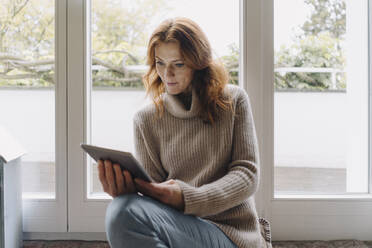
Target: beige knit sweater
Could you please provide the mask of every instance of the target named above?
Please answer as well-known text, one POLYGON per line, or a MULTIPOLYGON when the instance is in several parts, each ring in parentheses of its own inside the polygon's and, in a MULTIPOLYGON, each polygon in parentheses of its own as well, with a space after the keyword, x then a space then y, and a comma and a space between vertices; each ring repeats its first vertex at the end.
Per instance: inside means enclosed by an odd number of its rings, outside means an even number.
POLYGON ((205 124, 199 116, 200 104, 194 90, 192 92, 191 108, 188 110, 178 97, 166 93, 162 95, 166 111, 163 117, 155 119, 156 109, 153 103, 137 112, 134 118, 134 126, 136 157, 155 181, 160 182, 170 179, 175 179, 181 187, 184 196, 185 206, 184 213, 201 217, 215 224, 239 247, 265 247, 265 243, 260 231, 257 214, 253 197, 259 183, 259 154, 254 123, 248 96, 242 88, 228 84, 223 92, 230 91, 235 111, 235 116, 229 111, 221 111, 219 120, 213 125, 205 124))

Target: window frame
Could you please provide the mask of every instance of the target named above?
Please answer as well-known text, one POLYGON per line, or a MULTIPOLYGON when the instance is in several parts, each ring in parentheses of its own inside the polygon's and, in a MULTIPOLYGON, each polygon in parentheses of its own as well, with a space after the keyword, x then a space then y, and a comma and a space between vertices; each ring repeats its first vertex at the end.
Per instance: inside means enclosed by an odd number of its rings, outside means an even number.
MULTIPOLYGON (((255 0, 245 2, 246 14, 253 19, 247 20, 243 34, 248 45, 244 45, 247 50, 243 55, 260 66, 253 65, 248 62, 243 73, 257 73, 256 80, 246 80, 248 87, 246 88, 251 96, 256 95, 259 99, 251 104, 256 112, 255 119, 260 147, 261 169, 261 178, 260 189, 256 197, 259 215, 268 219, 271 223, 273 240, 318 240, 341 239, 352 239, 369 240, 372 234, 372 224, 365 221, 366 218, 372 218, 372 194, 327 195, 319 196, 314 195, 300 196, 299 195, 276 197, 274 195, 274 97, 274 40, 273 36, 274 30, 273 20, 274 12, 274 0, 261 1, 255 0), (261 54, 252 57, 255 51, 261 54), (250 39, 255 39, 255 43, 249 43, 250 39)), ((369 0, 369 44, 371 44, 371 0, 369 0)), ((371 180, 368 187, 371 193, 371 180)), ((372 69, 370 62, 368 70, 372 69)), ((371 48, 369 52, 371 58, 371 48)), ((369 102, 370 112, 371 107, 369 102)))
POLYGON ((55 195, 55 199, 23 199, 23 223, 24 239, 33 239, 33 233, 44 232, 67 232, 67 182, 66 178, 67 172, 67 121, 66 123, 67 115, 67 56, 66 52, 67 44, 65 38, 67 34, 66 18, 67 12, 67 0, 55 0, 55 78, 57 83, 55 85, 55 145, 55 195))
MULTIPOLYGON (((317 197, 311 196, 305 198, 293 197, 274 198, 274 160, 274 95, 273 6, 273 0, 262 1, 258 0, 240 0, 240 65, 239 83, 249 94, 259 143, 261 182, 256 198, 258 214, 271 222, 273 240, 294 240, 345 239, 349 238, 367 240, 372 236, 372 223, 367 223, 364 219, 372 217, 372 195, 336 196, 317 197)), ((86 168, 86 157, 78 145, 89 136, 90 130, 85 130, 89 110, 86 102, 90 101, 90 84, 86 83, 90 76, 90 63, 89 59, 90 45, 90 34, 88 22, 90 15, 90 0, 56 0, 56 66, 57 70, 56 99, 56 143, 57 188, 55 201, 37 200, 24 201, 26 209, 34 209, 40 206, 60 207, 59 212, 49 211, 47 216, 42 212, 36 215, 28 210, 24 214, 25 239, 71 239, 106 240, 103 226, 105 210, 109 200, 87 199, 86 188, 87 173, 86 168), (55 213, 55 217, 48 214, 55 213)), ((369 0, 369 13, 372 13, 371 0, 369 0)), ((372 28, 372 22, 369 16, 369 28, 372 28)), ((369 32, 369 45, 372 39, 371 32, 369 32)), ((371 193, 372 185, 370 180, 369 185, 371 193)), ((371 62, 368 71, 372 71, 371 62)), ((371 48, 368 53, 372 56, 371 48)), ((368 77, 372 80, 371 72, 368 77)))

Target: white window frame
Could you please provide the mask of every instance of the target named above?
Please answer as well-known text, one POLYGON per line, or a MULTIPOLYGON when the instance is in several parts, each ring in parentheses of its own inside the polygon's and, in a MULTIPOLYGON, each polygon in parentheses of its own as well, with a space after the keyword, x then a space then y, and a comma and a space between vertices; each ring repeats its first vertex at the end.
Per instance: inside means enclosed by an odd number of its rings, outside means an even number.
MULTIPOLYGON (((370 240, 372 236, 372 222, 365 220, 372 219, 372 194, 333 195, 321 196, 298 196, 274 197, 274 113, 274 73, 273 26, 274 7, 273 0, 254 0, 246 1, 242 0, 242 6, 244 31, 241 32, 243 37, 242 50, 242 64, 246 66, 241 70, 245 89, 250 94, 259 141, 261 164, 261 184, 256 199, 259 215, 268 219, 271 223, 273 240, 314 240, 349 239, 370 240)), ((371 19, 369 19, 369 43, 371 42, 371 19)), ((369 13, 371 13, 371 1, 369 0, 369 13)), ((371 182, 369 182, 369 192, 371 192, 371 182)), ((372 69, 370 64, 368 68, 372 69)))
MULTIPOLYGON (((87 178, 86 157, 79 146, 81 141, 88 141, 90 130, 85 130, 88 119, 90 96, 90 84, 84 83, 90 80, 90 62, 88 57, 90 50, 90 31, 86 21, 90 19, 90 0, 56 0, 56 62, 57 74, 56 95, 56 200, 25 200, 24 227, 26 239, 68 239, 105 240, 104 225, 105 210, 109 200, 87 199, 86 184, 87 178)), ((240 0, 240 83, 250 96, 259 144, 261 167, 261 177, 260 188, 256 196, 257 208, 260 216, 266 218, 271 222, 273 239, 280 240, 358 239, 367 240, 372 236, 372 222, 365 221, 372 218, 372 199, 371 194, 343 196, 319 196, 274 198, 274 132, 274 85, 273 14, 273 0, 240 0)), ((372 14, 371 3, 368 11, 372 14)), ((370 19, 370 29, 372 24, 370 19)))
POLYGON ((56 194, 56 199, 30 199, 24 200, 24 239, 30 240, 37 239, 44 239, 48 240, 63 239, 106 240, 106 236, 104 232, 104 220, 105 210, 109 202, 108 200, 88 200, 86 196, 86 156, 80 147, 80 143, 90 137, 89 130, 85 130, 89 110, 86 102, 90 102, 90 84, 84 83, 90 81, 90 62, 88 57, 90 50, 90 32, 88 23, 90 15, 90 0, 55 0, 56 16, 56 82, 56 194))
POLYGON ((56 81, 55 88, 55 140, 56 144, 55 149, 55 199, 23 199, 23 229, 25 239, 32 239, 34 233, 49 231, 50 232, 67 232, 67 183, 66 179, 67 171, 67 155, 66 151, 67 143, 67 107, 67 93, 66 89, 67 75, 66 36, 66 22, 67 0, 55 0, 55 76, 56 81))
POLYGON ((68 218, 69 224, 69 232, 93 232, 100 233, 104 232, 104 225, 105 211, 109 201, 104 199, 87 199, 87 172, 86 163, 87 157, 80 147, 82 141, 89 143, 90 131, 84 128, 89 127, 90 105, 91 84, 85 82, 90 82, 91 66, 89 54, 90 54, 90 29, 89 25, 91 9, 89 1, 80 0, 76 1, 69 0, 69 5, 70 14, 68 20, 68 27, 70 34, 68 41, 70 48, 68 52, 69 62, 69 78, 68 83, 69 93, 69 106, 68 110, 69 120, 69 139, 68 143, 69 159, 68 187, 69 197, 69 214, 68 218), (81 108, 76 108, 76 106, 81 106, 81 108))

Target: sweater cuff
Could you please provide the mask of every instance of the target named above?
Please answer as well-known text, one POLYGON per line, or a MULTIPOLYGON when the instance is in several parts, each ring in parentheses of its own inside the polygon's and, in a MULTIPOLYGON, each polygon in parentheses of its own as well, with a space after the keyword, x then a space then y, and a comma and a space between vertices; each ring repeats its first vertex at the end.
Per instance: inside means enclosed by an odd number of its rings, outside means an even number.
POLYGON ((194 215, 198 216, 203 217, 203 213, 206 213, 206 209, 203 209, 202 203, 207 201, 204 200, 208 197, 206 193, 199 192, 198 188, 192 186, 180 180, 176 179, 175 181, 177 182, 181 189, 183 194, 184 203, 185 205, 184 212, 185 214, 194 215))

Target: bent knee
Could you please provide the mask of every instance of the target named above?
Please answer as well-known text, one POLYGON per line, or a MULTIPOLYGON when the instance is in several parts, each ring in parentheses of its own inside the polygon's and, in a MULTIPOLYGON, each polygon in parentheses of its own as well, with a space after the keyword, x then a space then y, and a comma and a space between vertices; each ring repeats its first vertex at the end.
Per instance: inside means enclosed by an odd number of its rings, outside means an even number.
POLYGON ((136 194, 125 194, 114 198, 108 206, 107 211, 109 213, 114 213, 112 214, 119 212, 123 209, 126 209, 137 203, 137 202, 141 200, 141 196, 140 196, 136 194))
POLYGON ((134 194, 125 194, 127 195, 122 195, 114 198, 108 206, 106 211, 106 215, 105 219, 106 227, 109 231, 112 228, 116 229, 117 228, 124 228, 132 226, 137 220, 134 215, 135 207, 141 199, 141 196, 134 194))

